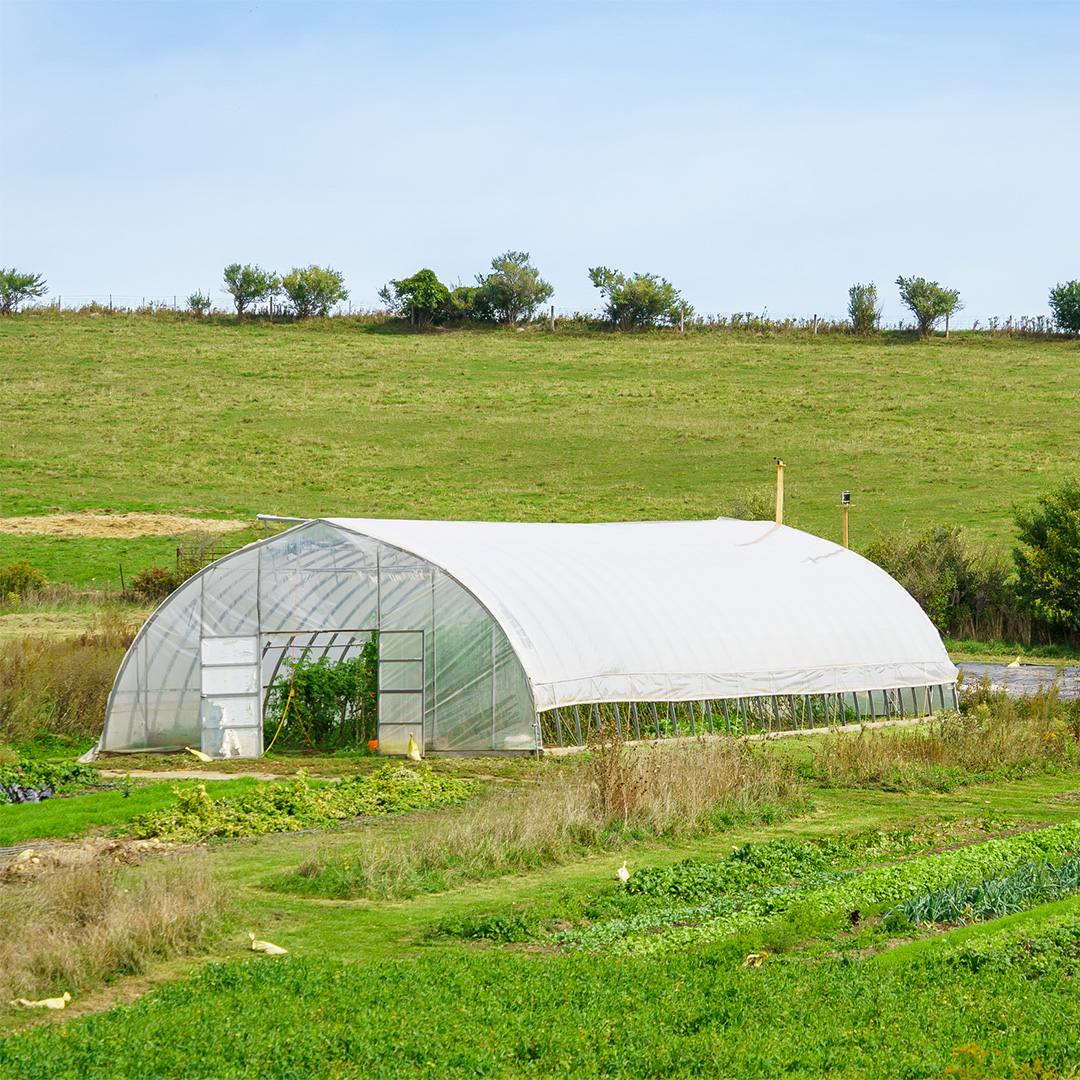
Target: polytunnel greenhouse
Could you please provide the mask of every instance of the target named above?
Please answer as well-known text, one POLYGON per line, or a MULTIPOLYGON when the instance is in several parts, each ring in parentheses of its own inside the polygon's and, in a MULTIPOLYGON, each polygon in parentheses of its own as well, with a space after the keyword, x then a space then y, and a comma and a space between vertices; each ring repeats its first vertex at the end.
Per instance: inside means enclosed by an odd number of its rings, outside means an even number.
POLYGON ((837 544, 779 524, 728 519, 689 522, 552 524, 323 519, 306 522, 221 558, 188 580, 160 605, 134 640, 115 679, 98 752, 164 751, 196 746, 212 756, 258 757, 279 718, 265 714, 269 688, 298 654, 339 663, 367 648, 377 667, 378 752, 401 755, 413 736, 424 753, 509 753, 582 743, 600 726, 637 738, 798 728, 923 714, 954 703, 956 672, 933 625, 910 595, 878 566, 837 544))

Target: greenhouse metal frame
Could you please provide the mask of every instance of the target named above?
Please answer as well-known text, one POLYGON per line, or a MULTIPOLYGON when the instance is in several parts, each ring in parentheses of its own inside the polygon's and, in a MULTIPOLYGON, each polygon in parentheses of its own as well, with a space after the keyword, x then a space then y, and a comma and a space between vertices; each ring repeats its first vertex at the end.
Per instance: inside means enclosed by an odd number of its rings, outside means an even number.
POLYGON ((412 735, 425 754, 537 753, 548 746, 582 745, 599 729, 638 739, 802 729, 921 715, 955 704, 956 670, 931 622, 905 590, 875 564, 834 543, 778 524, 737 520, 588 524, 560 524, 314 519, 245 547, 208 565, 165 600, 141 629, 118 671, 97 752, 171 751, 195 746, 215 757, 258 757, 264 749, 265 697, 286 659, 306 654, 342 660, 377 635, 379 753, 403 754, 412 735))

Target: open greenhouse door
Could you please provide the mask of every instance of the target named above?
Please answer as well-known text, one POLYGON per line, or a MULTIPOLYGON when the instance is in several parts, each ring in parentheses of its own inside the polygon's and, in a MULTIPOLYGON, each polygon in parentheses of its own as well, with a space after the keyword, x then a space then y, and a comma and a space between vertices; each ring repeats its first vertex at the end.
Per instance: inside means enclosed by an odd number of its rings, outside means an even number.
POLYGON ((424 658, 425 636, 423 631, 380 631, 378 635, 378 750, 380 755, 403 756, 408 753, 410 733, 423 753, 425 745, 424 722, 424 658))
POLYGON ((216 758, 258 758, 262 752, 262 717, 258 637, 204 637, 201 641, 201 751, 216 758))

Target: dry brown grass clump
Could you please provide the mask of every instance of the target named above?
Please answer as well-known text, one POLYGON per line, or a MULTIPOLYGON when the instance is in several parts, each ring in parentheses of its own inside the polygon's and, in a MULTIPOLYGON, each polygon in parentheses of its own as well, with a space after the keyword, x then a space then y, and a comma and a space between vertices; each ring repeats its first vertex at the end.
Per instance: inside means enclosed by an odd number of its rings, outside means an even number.
POLYGON ((120 663, 137 630, 121 612, 113 610, 100 614, 91 631, 62 640, 30 636, 0 642, 0 741, 25 741, 43 733, 73 736, 96 736, 103 726, 108 695, 120 663))
POLYGON ((199 951, 220 935, 230 910, 226 889, 211 876, 201 859, 147 866, 136 874, 111 859, 93 858, 74 861, 69 867, 0 886, 0 1004, 17 997, 35 998, 83 991, 116 974, 134 974, 145 970, 151 960, 199 951))
POLYGON ((358 844, 319 850, 276 885, 282 889, 329 896, 406 896, 440 889, 509 872, 554 864, 586 851, 613 848, 622 838, 667 837, 722 828, 754 816, 770 819, 790 812, 800 804, 802 788, 791 766, 743 743, 719 738, 700 739, 690 744, 629 746, 617 739, 594 744, 587 759, 553 767, 540 782, 516 791, 498 791, 459 810, 370 831, 358 844))
POLYGON ((925 728, 866 730, 857 734, 833 733, 826 737, 815 751, 814 770, 816 778, 828 784, 846 787, 880 786, 896 789, 923 789, 943 791, 959 785, 993 777, 1017 777, 1033 769, 1051 771, 1076 764, 1080 756, 1078 724, 1080 706, 1060 701, 1056 685, 1029 699, 1013 700, 1003 691, 992 690, 987 682, 968 691, 962 703, 963 712, 947 712, 925 728))

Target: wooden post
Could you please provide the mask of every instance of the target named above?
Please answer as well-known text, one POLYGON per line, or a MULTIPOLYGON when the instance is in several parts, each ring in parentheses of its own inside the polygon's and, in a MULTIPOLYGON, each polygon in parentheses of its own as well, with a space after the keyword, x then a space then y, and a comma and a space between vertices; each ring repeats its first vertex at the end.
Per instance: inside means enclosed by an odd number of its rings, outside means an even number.
POLYGON ((950 314, 947 310, 946 315, 946 325, 945 336, 947 340, 949 338, 950 320, 950 314))
POLYGON ((684 333, 685 329, 684 322, 685 312, 682 308, 680 311, 680 333, 684 333))
POLYGON ((555 328, 555 310, 554 305, 551 305, 550 310, 550 328, 553 332, 555 328))
POLYGON ((785 463, 781 460, 777 458, 777 476, 776 499, 776 524, 783 524, 784 482, 784 473, 785 463))
POLYGON ((848 516, 849 509, 849 505, 843 505, 843 547, 847 550, 849 547, 848 516))
POLYGON ((813 334, 816 335, 818 330, 818 318, 817 314, 813 314, 813 334))

